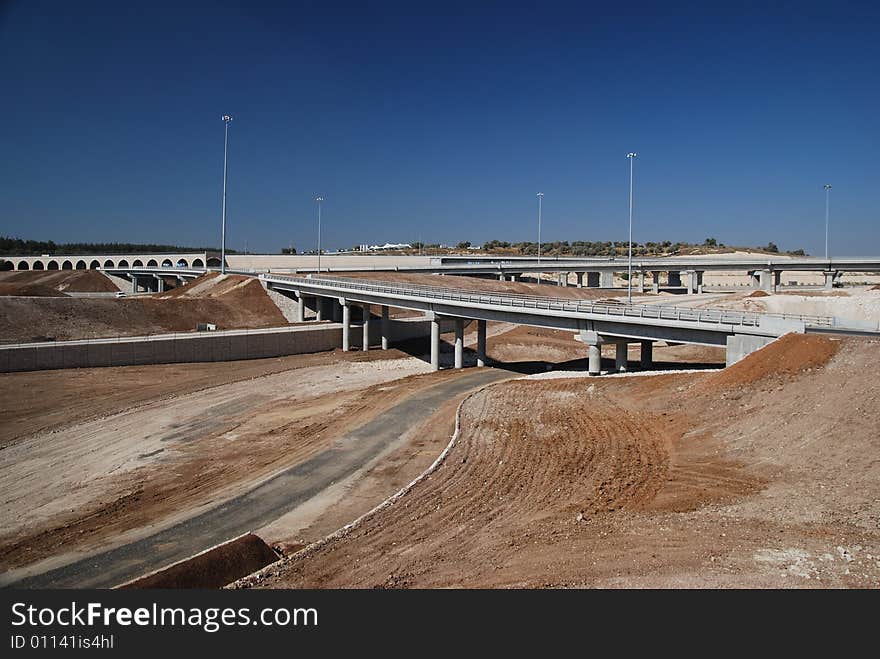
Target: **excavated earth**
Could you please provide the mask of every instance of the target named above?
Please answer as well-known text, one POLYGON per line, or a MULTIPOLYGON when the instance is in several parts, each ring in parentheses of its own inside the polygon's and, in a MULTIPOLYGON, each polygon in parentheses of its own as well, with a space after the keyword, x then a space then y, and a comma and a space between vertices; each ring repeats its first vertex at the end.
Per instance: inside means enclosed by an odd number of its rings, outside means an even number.
POLYGON ((493 385, 469 396, 462 407, 460 437, 440 467, 396 503, 370 516, 351 532, 318 548, 305 549, 240 582, 237 586, 314 588, 437 587, 880 587, 880 391, 873 366, 880 355, 878 340, 788 335, 730 368, 714 372, 633 377, 524 379, 493 385))
POLYGON ((219 329, 261 328, 288 325, 287 321, 257 280, 244 276, 209 273, 189 284, 164 294, 123 298, 17 297, 0 297, 0 340, 5 343, 144 335, 155 333, 194 331, 198 323, 215 323, 219 329))

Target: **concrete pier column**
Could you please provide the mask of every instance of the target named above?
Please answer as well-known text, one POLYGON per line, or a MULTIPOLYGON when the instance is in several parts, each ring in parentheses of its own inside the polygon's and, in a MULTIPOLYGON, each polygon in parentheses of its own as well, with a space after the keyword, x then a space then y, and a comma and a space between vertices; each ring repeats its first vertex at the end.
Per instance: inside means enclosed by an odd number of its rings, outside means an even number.
POLYGON ((165 291, 165 283, 164 278, 160 276, 156 276, 155 278, 156 280, 156 284, 157 292, 161 293, 165 291))
POLYGON ((587 287, 599 287, 600 283, 600 273, 596 272, 588 272, 584 274, 586 274, 587 280, 587 287))
POLYGON ((696 283, 696 290, 697 294, 703 294, 703 281, 704 271, 695 271, 696 283))
POLYGON ((431 321, 431 329, 430 350, 431 366, 433 371, 439 371, 439 351, 440 329, 439 317, 434 316, 431 321))
POLYGON ((131 278, 132 287, 131 288, 131 293, 133 294, 138 292, 138 279, 136 275, 132 275, 131 278))
POLYGON ((499 281, 504 282, 505 280, 505 274, 503 273, 499 273, 499 281))
POLYGON ((601 372, 601 349, 599 344, 588 344, 588 372, 590 376, 598 376, 601 372))
POLYGON ((778 279, 778 275, 769 269, 760 270, 760 281, 761 289, 767 292, 775 292, 778 279))
POLYGON ((481 367, 485 366, 486 356, 486 320, 477 320, 477 366, 481 367))
POLYGON ((368 351, 370 343, 369 329, 370 321, 370 305, 365 303, 362 307, 363 311, 362 334, 362 347, 363 351, 368 351))
POLYGON ((642 369, 651 369, 653 362, 652 354, 653 342, 651 341, 641 341, 640 365, 642 369))
POLYGON ((655 295, 659 293, 660 282, 661 276, 661 271, 652 271, 652 291, 655 295))
POLYGON ((605 271, 600 273, 600 279, 599 286, 602 288, 612 288, 614 285, 614 273, 610 271, 605 271))
POLYGON ((464 334, 464 318, 456 318, 455 321, 454 366, 457 370, 463 368, 463 356, 464 334))
POLYGON ((834 282, 837 277, 839 273, 835 271, 823 271, 824 279, 824 288, 829 291, 833 289, 834 282))
POLYGON ((760 279, 757 271, 749 271, 748 273, 750 281, 750 287, 757 290, 760 286, 760 279))
POLYGON ((694 295, 696 288, 696 271, 686 271, 687 279, 687 295, 694 295))
POLYGON ((323 298, 319 297, 315 297, 315 309, 316 315, 315 320, 320 322, 324 319, 323 314, 323 298))
POLYGON ((568 286, 568 281, 570 273, 566 272, 562 272, 564 273, 560 273, 561 282, 561 286, 566 287, 568 286))
POLYGON ((341 301, 342 311, 342 347, 343 351, 350 351, 350 334, 351 308, 347 301, 341 301))
POLYGON ((616 342, 615 369, 618 372, 627 372, 627 362, 628 344, 625 342, 616 342))
POLYGON ((296 322, 305 322, 305 301, 303 295, 298 291, 296 294, 297 301, 296 322))
POLYGON ((638 292, 643 294, 645 291, 645 272, 640 270, 638 274, 638 283, 637 288, 638 292))
POLYGON ((390 325, 389 320, 389 309, 387 305, 383 305, 381 308, 381 350, 388 350, 389 340, 389 329, 390 325))
POLYGON ((576 272, 575 274, 576 276, 577 288, 582 288, 583 286, 583 282, 584 274, 586 273, 580 272, 576 272))

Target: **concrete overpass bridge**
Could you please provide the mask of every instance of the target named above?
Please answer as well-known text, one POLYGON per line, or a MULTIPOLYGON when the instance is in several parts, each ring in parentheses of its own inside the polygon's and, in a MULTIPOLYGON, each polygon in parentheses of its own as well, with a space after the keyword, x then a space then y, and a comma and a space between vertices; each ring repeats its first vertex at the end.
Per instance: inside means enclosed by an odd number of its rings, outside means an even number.
POLYGON ((477 365, 484 365, 486 358, 486 322, 490 320, 572 331, 588 348, 590 375, 599 375, 601 363, 601 344, 616 344, 616 369, 626 370, 628 344, 640 343, 642 367, 651 365, 653 342, 660 341, 726 347, 728 366, 787 332, 844 331, 837 319, 829 317, 772 314, 654 305, 629 305, 547 297, 481 292, 461 289, 324 276, 301 276, 261 274, 260 278, 266 287, 297 299, 300 318, 304 317, 304 309, 310 305, 329 317, 341 314, 343 350, 350 350, 351 307, 361 307, 364 325, 370 324, 369 305, 381 306, 382 344, 386 348, 389 307, 423 311, 431 321, 431 363, 435 370, 439 368, 439 340, 441 320, 453 318, 455 330, 455 368, 463 367, 463 328, 468 321, 477 321, 477 365))
POLYGON ((191 268, 204 270, 209 267, 220 266, 219 256, 206 252, 194 252, 190 253, 143 253, 121 254, 60 255, 22 256, 5 256, 1 258, 13 265, 12 270, 84 270, 88 269, 101 270, 123 270, 131 268, 191 268))

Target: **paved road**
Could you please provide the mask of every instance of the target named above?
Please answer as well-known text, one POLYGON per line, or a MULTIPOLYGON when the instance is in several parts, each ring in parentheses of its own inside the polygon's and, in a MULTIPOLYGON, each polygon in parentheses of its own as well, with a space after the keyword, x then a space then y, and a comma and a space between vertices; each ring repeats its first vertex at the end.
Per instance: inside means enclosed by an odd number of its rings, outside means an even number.
POLYGON ((336 441, 329 449, 273 477, 247 492, 195 517, 146 538, 16 582, 11 586, 22 588, 108 588, 185 558, 217 544, 268 524, 364 466, 414 424, 434 412, 446 401, 469 390, 510 377, 511 373, 501 369, 475 369, 449 381, 440 383, 417 394, 336 441))

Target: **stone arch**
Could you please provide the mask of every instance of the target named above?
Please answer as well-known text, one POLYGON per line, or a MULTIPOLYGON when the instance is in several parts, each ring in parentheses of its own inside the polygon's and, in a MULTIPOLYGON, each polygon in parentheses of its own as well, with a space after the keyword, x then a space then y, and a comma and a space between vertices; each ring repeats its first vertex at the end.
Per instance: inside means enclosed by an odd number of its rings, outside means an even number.
POLYGON ((221 262, 219 258, 215 257, 212 257, 208 258, 207 263, 208 267, 219 267, 221 266, 221 262))
POLYGON ((135 259, 132 264, 133 267, 143 267, 143 262, 139 259, 135 259))
POLYGON ((48 261, 48 265, 47 269, 50 270, 58 270, 59 268, 58 262, 54 260, 48 261))
POLYGON ((187 268, 189 265, 186 259, 181 258, 177 261, 176 266, 177 267, 187 268))
POLYGON ((117 265, 117 267, 122 268, 128 268, 129 266, 128 261, 125 259, 121 259, 117 265))
POLYGON ((114 268, 114 263, 112 260, 108 259, 107 261, 106 259, 103 265, 104 268, 114 268))
POLYGON ((202 260, 198 258, 195 258, 192 264, 193 269, 194 268, 203 268, 204 264, 202 260))
POLYGON ((96 269, 100 268, 100 262, 97 260, 92 260, 89 266, 90 269, 96 269))
POLYGON ((158 267, 158 265, 155 259, 150 259, 147 264, 147 267, 151 267, 153 268, 158 267))
POLYGON ((15 269, 15 265, 13 261, 8 260, 4 259, 0 259, 0 270, 6 271, 10 271, 15 269))
POLYGON ((166 258, 162 262, 161 267, 165 268, 169 268, 173 265, 171 260, 166 258))
POLYGON ((20 270, 29 270, 30 268, 29 263, 26 261, 20 261, 18 264, 17 269, 20 270))
POLYGON ((87 267, 86 262, 83 260, 78 260, 76 264, 75 269, 80 270, 85 270, 87 267))
POLYGON ((43 262, 38 260, 33 263, 33 270, 44 270, 45 268, 43 262))
POLYGON ((62 264, 61 269, 64 270, 69 270, 73 269, 73 265, 71 261, 69 260, 65 260, 62 264))

